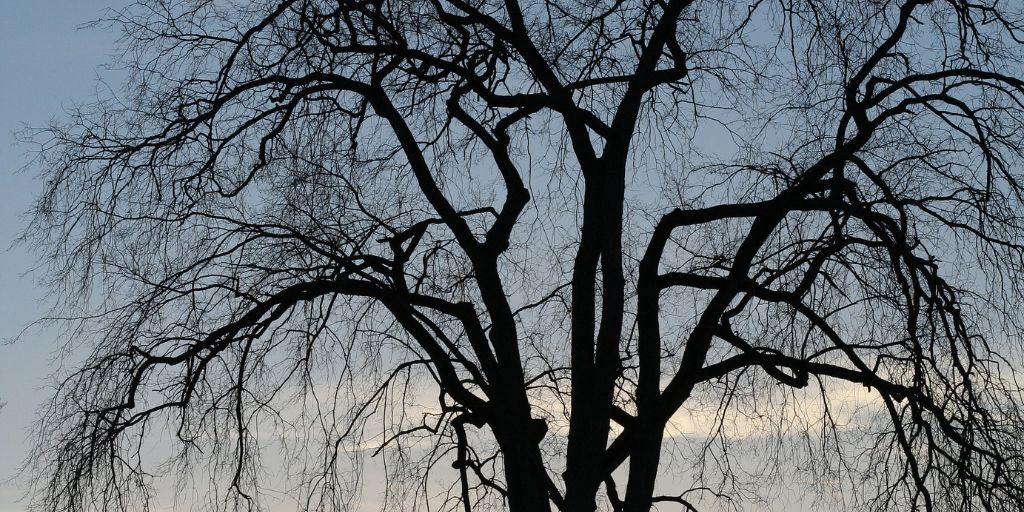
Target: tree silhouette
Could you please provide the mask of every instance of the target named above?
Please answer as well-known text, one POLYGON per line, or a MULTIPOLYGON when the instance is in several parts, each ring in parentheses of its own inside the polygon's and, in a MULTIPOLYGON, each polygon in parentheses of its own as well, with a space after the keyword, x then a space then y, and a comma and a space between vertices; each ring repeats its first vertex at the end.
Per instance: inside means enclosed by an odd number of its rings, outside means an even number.
POLYGON ((144 510, 161 475, 169 475, 211 509, 264 508, 270 485, 304 510, 357 510, 367 456, 384 460, 383 509, 561 511, 727 510, 786 502, 789 487, 803 489, 811 504, 857 510, 1019 510, 1024 507, 1020 330, 1024 260, 1021 167, 1024 126, 1024 15, 1019 4, 994 0, 608 0, 256 0, 143 0, 104 21, 122 29, 124 85, 31 136, 42 145, 36 164, 45 183, 23 240, 39 249, 70 351, 83 358, 64 374, 38 424, 38 440, 28 465, 38 510, 144 510))

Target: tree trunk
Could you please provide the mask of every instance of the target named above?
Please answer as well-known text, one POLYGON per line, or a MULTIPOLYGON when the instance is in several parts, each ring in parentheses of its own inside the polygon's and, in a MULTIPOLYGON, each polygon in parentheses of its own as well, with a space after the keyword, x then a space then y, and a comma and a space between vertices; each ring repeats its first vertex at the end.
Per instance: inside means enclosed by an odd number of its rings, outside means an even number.
POLYGON ((543 435, 543 430, 539 424, 528 419, 525 421, 520 417, 513 418, 513 413, 499 413, 499 424, 493 427, 500 447, 504 463, 505 478, 508 492, 507 501, 510 512, 547 512, 551 510, 545 467, 538 446, 538 441, 543 435))

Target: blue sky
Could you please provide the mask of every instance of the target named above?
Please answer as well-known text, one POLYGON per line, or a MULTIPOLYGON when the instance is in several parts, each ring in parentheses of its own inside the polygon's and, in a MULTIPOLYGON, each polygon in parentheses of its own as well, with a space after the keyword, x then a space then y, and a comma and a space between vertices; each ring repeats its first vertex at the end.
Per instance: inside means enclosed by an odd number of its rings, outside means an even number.
MULTIPOLYGON (((15 133, 25 126, 37 126, 61 115, 63 108, 76 102, 88 100, 96 89, 98 77, 110 75, 99 68, 112 54, 116 35, 99 29, 79 29, 81 25, 102 15, 105 8, 125 5, 126 0, 0 0, 2 11, 0 15, 0 249, 6 249, 23 225, 22 215, 39 189, 30 173, 17 172, 27 161, 30 148, 16 144, 15 133)), ((16 482, 6 482, 26 453, 27 429, 39 404, 46 396, 46 378, 53 364, 54 333, 31 331, 17 344, 0 344, 0 402, 8 402, 0 414, 0 512, 22 511, 25 505, 17 501, 21 486, 16 482)), ((8 339, 19 333, 30 321, 43 313, 43 292, 36 287, 33 275, 26 275, 35 259, 22 248, 0 251, 0 339, 8 339)))

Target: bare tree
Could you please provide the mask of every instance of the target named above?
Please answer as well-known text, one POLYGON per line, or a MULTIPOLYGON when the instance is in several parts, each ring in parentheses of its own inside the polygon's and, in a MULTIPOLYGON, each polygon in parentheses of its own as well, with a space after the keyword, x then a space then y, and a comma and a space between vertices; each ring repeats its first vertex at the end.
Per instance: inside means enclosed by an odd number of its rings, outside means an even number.
POLYGON ((727 510, 781 502, 784 487, 802 488, 812 505, 863 510, 1020 510, 1024 507, 1020 345, 1024 240, 1021 171, 1024 125, 1024 15, 1018 2, 991 0, 549 0, 519 3, 515 0, 142 0, 104 21, 122 29, 124 86, 35 134, 44 186, 24 238, 45 255, 45 275, 77 369, 64 375, 38 425, 38 442, 28 464, 37 510, 144 510, 164 475, 212 509, 263 508, 278 488, 301 510, 357 510, 368 456, 384 471, 382 510, 727 510))

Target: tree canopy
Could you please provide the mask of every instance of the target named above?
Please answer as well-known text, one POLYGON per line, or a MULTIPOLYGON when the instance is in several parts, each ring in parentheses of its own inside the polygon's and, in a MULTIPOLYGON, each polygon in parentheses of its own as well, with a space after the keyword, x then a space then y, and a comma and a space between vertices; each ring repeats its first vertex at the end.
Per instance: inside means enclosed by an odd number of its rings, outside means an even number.
POLYGON ((1024 506, 1024 416, 1021 411, 1024 130, 1024 11, 1018 2, 991 0, 142 0, 98 23, 120 29, 123 84, 29 136, 41 145, 35 164, 44 185, 22 239, 43 255, 42 272, 75 365, 60 380, 37 425, 37 443, 27 465, 37 511, 144 510, 169 478, 184 501, 212 509, 266 509, 274 488, 299 510, 364 510, 377 488, 383 510, 641 511, 761 509, 796 499, 831 510, 1021 510, 1024 506))

